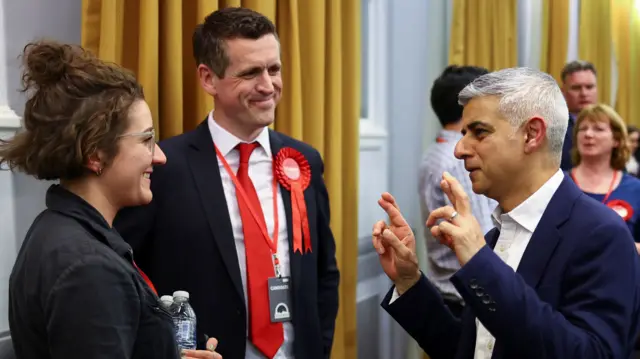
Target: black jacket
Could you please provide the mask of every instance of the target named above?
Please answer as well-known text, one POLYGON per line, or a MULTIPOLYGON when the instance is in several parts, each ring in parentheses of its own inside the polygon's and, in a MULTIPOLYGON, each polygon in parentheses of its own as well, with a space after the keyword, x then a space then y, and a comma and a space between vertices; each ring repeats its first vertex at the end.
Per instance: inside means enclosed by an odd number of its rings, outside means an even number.
POLYGON ((174 359, 179 357, 171 320, 168 313, 159 306, 159 299, 146 284, 132 264, 133 258, 131 250, 116 231, 111 228, 99 212, 81 198, 57 185, 53 185, 47 192, 46 202, 47 208, 35 219, 20 250, 10 278, 9 291, 9 323, 15 352, 18 359, 75 358, 135 358, 174 359))
POLYGON ((573 133, 575 125, 575 115, 569 114, 568 126, 565 134, 565 138, 563 144, 563 149, 562 153, 561 166, 560 166, 563 171, 570 171, 573 167, 571 156, 571 150, 573 146, 573 133))

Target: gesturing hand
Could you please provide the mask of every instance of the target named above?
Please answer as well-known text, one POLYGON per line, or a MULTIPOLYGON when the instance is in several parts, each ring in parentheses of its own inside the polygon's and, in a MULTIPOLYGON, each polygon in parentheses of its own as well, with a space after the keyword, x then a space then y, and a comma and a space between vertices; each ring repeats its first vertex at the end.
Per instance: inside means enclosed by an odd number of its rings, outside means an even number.
POLYGON ((418 264, 417 256, 415 250, 415 240, 414 235, 409 225, 403 217, 396 202, 392 195, 388 193, 383 193, 378 203, 389 217, 389 226, 384 221, 380 220, 373 226, 372 235, 372 239, 373 245, 379 255, 379 259, 384 271, 387 275, 395 284, 399 294, 403 293, 417 282, 421 276, 418 264))
POLYGON ((219 353, 215 352, 218 342, 216 338, 211 338, 207 340, 206 346, 207 350, 183 350, 181 354, 181 358, 192 359, 222 359, 222 357, 219 353))
POLYGON ((426 224, 430 229, 433 236, 451 248, 455 253, 461 265, 465 265, 486 243, 479 224, 472 214, 468 196, 458 181, 452 176, 445 171, 441 185, 442 189, 454 207, 448 206, 441 207, 431 212, 426 224), (440 219, 444 219, 440 223, 436 224, 440 219))

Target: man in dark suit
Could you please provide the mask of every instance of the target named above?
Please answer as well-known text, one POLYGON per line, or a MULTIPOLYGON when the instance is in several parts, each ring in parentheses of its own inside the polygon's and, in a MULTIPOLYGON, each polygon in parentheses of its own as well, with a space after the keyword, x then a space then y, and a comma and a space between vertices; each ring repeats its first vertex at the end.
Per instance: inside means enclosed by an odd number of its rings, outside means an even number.
POLYGON ((336 264, 334 239, 329 224, 329 198, 323 179, 323 162, 318 152, 311 146, 267 128, 273 121, 282 90, 280 46, 274 25, 267 17, 248 9, 226 8, 210 14, 194 33, 194 49, 201 86, 214 100, 215 109, 195 130, 161 142, 160 146, 168 158, 167 164, 154 170, 150 180, 154 198, 151 205, 123 210, 116 219, 115 227, 133 247, 136 261, 162 294, 170 294, 176 290, 187 290, 196 314, 200 345, 204 344, 204 335, 219 339, 218 352, 225 358, 326 358, 330 356, 338 307, 339 272, 336 264))
POLYGON ((597 73, 594 65, 589 62, 577 60, 567 63, 564 67, 561 73, 562 82, 562 91, 568 106, 569 112, 569 119, 568 126, 563 146, 563 153, 560 168, 564 171, 569 171, 573 167, 571 159, 571 150, 573 143, 573 138, 574 126, 576 117, 584 107, 598 102, 597 81, 597 73))
POLYGON ((433 286, 419 271, 413 234, 390 194, 384 194, 379 203, 390 217, 390 227, 380 220, 373 228, 373 242, 385 271, 395 284, 382 303, 383 308, 416 340, 432 359, 465 358, 630 358, 640 326, 640 266, 631 234, 617 213, 584 195, 559 168, 565 131, 567 106, 553 77, 535 70, 518 68, 503 70, 481 76, 460 92, 459 99, 463 107, 463 137, 456 145, 455 156, 465 161, 475 192, 495 199, 500 203, 493 216, 496 227, 484 238, 478 223, 471 213, 468 197, 457 180, 445 172, 441 186, 453 205, 433 210, 426 223, 433 235, 452 248, 462 268, 450 279, 466 302, 461 320, 454 318, 433 286))

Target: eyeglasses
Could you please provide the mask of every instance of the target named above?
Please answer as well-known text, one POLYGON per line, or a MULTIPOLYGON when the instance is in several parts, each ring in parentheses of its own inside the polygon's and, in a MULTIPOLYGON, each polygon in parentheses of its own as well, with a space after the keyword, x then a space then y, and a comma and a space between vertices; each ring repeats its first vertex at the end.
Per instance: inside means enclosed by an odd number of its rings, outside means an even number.
POLYGON ((128 133, 119 135, 118 138, 125 137, 149 137, 143 141, 153 156, 155 152, 156 143, 155 138, 155 129, 151 129, 153 130, 142 132, 128 133))

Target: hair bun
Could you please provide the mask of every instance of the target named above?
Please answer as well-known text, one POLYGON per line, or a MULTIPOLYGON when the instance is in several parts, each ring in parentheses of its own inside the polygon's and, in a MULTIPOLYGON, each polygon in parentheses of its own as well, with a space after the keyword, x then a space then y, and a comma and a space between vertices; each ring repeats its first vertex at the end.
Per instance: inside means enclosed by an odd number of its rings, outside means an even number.
POLYGON ((35 86, 39 88, 54 85, 60 81, 67 73, 70 66, 78 56, 79 50, 73 46, 50 41, 43 41, 28 44, 25 48, 23 58, 25 69, 23 80, 26 89, 35 86))

